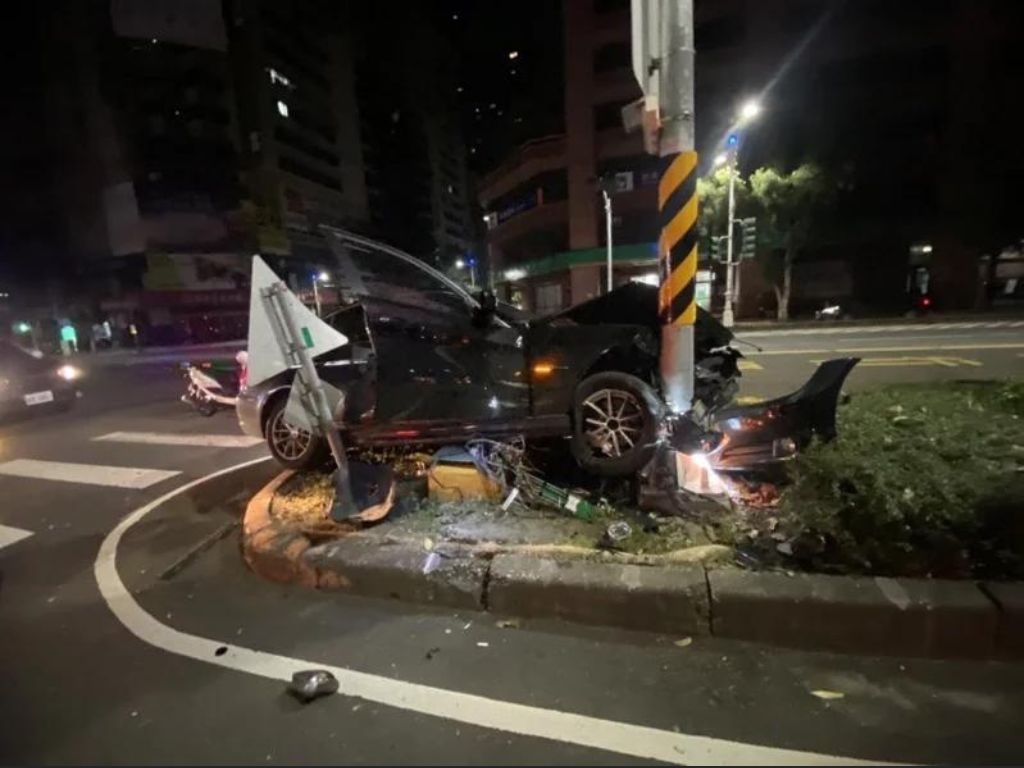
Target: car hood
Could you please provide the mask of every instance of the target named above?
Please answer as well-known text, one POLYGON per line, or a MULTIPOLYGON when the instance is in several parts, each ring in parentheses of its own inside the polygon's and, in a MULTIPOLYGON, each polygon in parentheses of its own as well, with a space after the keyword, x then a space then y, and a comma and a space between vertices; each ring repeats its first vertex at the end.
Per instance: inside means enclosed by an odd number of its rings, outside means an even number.
MULTIPOLYGON (((544 316, 531 321, 532 327, 575 325, 595 325, 608 324, 642 326, 651 330, 655 338, 660 338, 660 321, 658 315, 658 288, 640 282, 630 282, 602 295, 551 315, 544 316)), ((702 308, 698 307, 695 328, 695 345, 698 350, 708 350, 728 345, 734 337, 733 333, 702 308)))

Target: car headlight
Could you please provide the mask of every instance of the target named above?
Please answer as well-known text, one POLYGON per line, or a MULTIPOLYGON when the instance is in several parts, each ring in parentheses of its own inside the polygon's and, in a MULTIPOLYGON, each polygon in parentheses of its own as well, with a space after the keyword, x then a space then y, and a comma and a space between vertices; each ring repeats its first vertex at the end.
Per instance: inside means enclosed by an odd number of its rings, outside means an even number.
POLYGON ((57 375, 69 382, 76 380, 81 376, 81 370, 69 364, 61 365, 57 370, 57 375))

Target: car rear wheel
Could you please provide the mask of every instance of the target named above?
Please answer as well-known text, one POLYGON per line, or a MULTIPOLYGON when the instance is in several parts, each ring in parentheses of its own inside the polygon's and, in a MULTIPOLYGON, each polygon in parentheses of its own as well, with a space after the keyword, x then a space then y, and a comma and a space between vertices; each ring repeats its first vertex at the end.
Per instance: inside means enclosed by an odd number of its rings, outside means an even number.
POLYGON ((577 462, 587 470, 603 476, 622 476, 636 473, 649 461, 655 450, 659 426, 664 414, 664 408, 655 391, 645 382, 631 375, 618 372, 601 372, 584 379, 577 387, 574 402, 572 449, 577 462))
POLYGON ((317 467, 325 461, 328 448, 324 439, 306 430, 288 423, 285 417, 286 397, 279 397, 271 405, 266 424, 265 435, 270 452, 278 463, 290 469, 299 470, 307 470, 317 467))

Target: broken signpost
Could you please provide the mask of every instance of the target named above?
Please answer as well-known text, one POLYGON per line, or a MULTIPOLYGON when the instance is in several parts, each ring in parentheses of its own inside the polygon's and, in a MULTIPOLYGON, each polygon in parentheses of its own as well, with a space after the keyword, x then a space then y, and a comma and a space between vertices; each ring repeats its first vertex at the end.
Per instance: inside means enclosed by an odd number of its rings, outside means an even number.
POLYGON ((286 370, 297 369, 289 393, 285 416, 290 427, 326 437, 336 467, 334 475, 335 494, 331 515, 334 520, 374 521, 386 515, 392 504, 394 491, 393 478, 388 468, 367 466, 365 471, 351 474, 343 442, 336 424, 345 410, 344 393, 320 379, 313 360, 316 356, 330 352, 348 344, 348 338, 306 308, 259 256, 253 256, 248 347, 250 385, 255 385, 286 370))

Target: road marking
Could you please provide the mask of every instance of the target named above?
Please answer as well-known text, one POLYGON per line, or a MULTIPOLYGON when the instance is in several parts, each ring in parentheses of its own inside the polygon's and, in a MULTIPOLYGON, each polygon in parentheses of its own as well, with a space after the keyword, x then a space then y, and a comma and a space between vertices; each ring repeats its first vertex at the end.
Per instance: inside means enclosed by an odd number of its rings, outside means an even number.
POLYGON ((125 467, 24 459, 17 459, 0 464, 0 475, 12 476, 75 483, 136 489, 143 489, 174 476, 179 475, 180 471, 125 467))
POLYGON ((744 331, 740 335, 745 337, 835 335, 862 333, 876 333, 886 331, 901 332, 911 330, 919 331, 973 329, 983 328, 990 329, 1021 327, 1024 321, 991 321, 987 322, 961 322, 930 324, 926 323, 869 326, 870 325, 857 325, 834 327, 825 325, 813 327, 768 329, 744 331))
POLYGON ((758 404, 765 401, 761 396, 746 395, 744 396, 740 396, 735 399, 735 403, 739 405, 747 405, 758 404))
POLYGON ((906 346, 900 347, 869 347, 821 349, 806 349, 766 350, 756 355, 788 355, 811 354, 833 354, 856 353, 932 351, 979 350, 1024 349, 1024 343, 1000 343, 996 344, 962 344, 906 346))
POLYGON ((763 370, 763 366, 753 360, 745 359, 741 359, 738 366, 740 371, 756 371, 763 370))
MULTIPOLYGON (((983 363, 973 360, 954 357, 883 357, 875 358, 865 357, 858 363, 858 367, 907 367, 936 366, 953 368, 961 366, 968 367, 981 367, 983 363)), ((807 361, 815 365, 820 365, 825 360, 816 359, 807 361)))
POLYGON ((4 548, 33 535, 33 532, 9 526, 0 525, 0 549, 4 548))
POLYGON ((116 566, 117 548, 125 533, 145 516, 173 498, 209 480, 270 459, 266 457, 242 463, 204 476, 177 488, 125 516, 104 539, 94 564, 94 573, 101 595, 116 618, 140 640, 164 651, 220 667, 282 682, 290 681, 293 673, 313 667, 329 670, 338 678, 342 695, 368 700, 382 705, 518 735, 568 743, 640 758, 679 764, 879 765, 878 761, 864 761, 844 757, 743 743, 705 736, 687 734, 499 700, 270 653, 182 632, 158 621, 138 604, 121 580, 116 566))
POLYGON ((185 446, 231 448, 242 448, 251 447, 263 443, 263 439, 244 435, 200 434, 185 434, 142 432, 130 432, 120 431, 92 438, 91 440, 175 446, 185 446))

